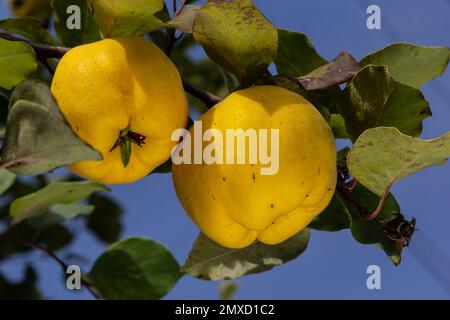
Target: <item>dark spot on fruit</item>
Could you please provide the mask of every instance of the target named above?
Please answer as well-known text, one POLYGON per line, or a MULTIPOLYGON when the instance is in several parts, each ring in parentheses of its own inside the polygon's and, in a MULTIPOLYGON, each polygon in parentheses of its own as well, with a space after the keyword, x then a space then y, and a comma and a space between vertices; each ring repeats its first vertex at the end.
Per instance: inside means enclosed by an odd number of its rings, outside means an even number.
POLYGON ((216 199, 214 195, 212 195, 212 199, 215 200, 216 200, 216 199))
POLYGON ((269 205, 271 206, 269 207, 274 208, 274 204, 273 203, 269 205))
POLYGON ((222 179, 225 183, 226 179, 225 176, 224 178, 223 176, 222 179))
POLYGON ((320 175, 321 171, 321 166, 319 166, 317 174, 320 175))
POLYGON ((304 197, 307 198, 309 197, 309 194, 308 194, 304 197))
POLYGON ((252 179, 255 181, 256 180, 256 176, 254 172, 252 175, 252 179))

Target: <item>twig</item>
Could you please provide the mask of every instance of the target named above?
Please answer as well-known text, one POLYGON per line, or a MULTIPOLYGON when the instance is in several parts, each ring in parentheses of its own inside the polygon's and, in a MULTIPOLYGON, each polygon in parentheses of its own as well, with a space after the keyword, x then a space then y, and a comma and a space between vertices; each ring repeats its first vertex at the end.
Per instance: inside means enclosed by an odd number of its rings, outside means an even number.
MULTIPOLYGON (((40 245, 36 243, 21 243, 25 246, 28 246, 39 250, 46 254, 60 265, 65 274, 68 268, 68 264, 66 263, 60 258, 51 250, 47 247, 40 245)), ((100 295, 99 295, 93 287, 92 283, 89 281, 83 276, 81 276, 81 282, 96 299, 101 299, 100 295)))
POLYGON ((213 94, 209 92, 198 88, 188 82, 184 80, 183 79, 183 84, 185 91, 202 101, 209 108, 222 101, 222 98, 213 94))
MULTIPOLYGON (((12 41, 20 41, 25 43, 31 46, 36 52, 37 56, 41 59, 53 58, 60 59, 71 49, 66 47, 54 46, 43 44, 33 42, 10 34, 0 30, 0 38, 12 41)), ((209 92, 196 87, 189 83, 183 80, 183 85, 186 91, 203 102, 207 107, 211 107, 222 100, 221 98, 209 92)))
POLYGON ((39 56, 47 58, 57 58, 55 59, 63 58, 61 57, 71 49, 69 48, 44 44, 38 43, 25 39, 15 36, 3 31, 0 31, 0 38, 11 41, 18 41, 23 42, 31 46, 36 52, 39 56))

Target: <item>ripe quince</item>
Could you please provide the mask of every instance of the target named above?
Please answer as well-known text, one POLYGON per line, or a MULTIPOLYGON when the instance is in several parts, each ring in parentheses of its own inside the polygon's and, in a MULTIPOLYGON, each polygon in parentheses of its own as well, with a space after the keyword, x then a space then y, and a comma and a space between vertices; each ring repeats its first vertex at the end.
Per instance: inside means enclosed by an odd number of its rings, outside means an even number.
POLYGON ((81 161, 69 166, 72 171, 86 178, 110 184, 130 183, 145 176, 168 159, 176 142, 171 141, 172 130, 185 127, 188 117, 188 105, 179 73, 171 61, 156 45, 142 38, 136 37, 107 39, 90 44, 82 45, 70 50, 61 60, 54 75, 51 89, 63 114, 74 131, 79 137, 101 153, 104 159, 100 161, 81 161))
MULTIPOLYGON (((307 226, 311 220, 325 209, 333 196, 336 184, 336 150, 333 134, 328 124, 314 106, 301 96, 291 91, 275 86, 258 86, 234 92, 201 116, 203 130, 214 129, 222 132, 224 137, 226 129, 279 129, 279 168, 277 173, 269 175, 260 174, 264 165, 260 161, 256 164, 218 163, 210 164, 189 163, 173 164, 173 179, 176 191, 183 207, 204 234, 224 247, 233 248, 240 248, 248 246, 256 240, 266 244, 278 244, 289 238, 307 226)), ((196 131, 191 128, 189 134, 195 140, 196 131)), ((250 151, 248 142, 245 147, 247 156, 250 151)), ((210 143, 203 141, 204 146, 210 143)), ((269 154, 275 151, 269 149, 269 154)))

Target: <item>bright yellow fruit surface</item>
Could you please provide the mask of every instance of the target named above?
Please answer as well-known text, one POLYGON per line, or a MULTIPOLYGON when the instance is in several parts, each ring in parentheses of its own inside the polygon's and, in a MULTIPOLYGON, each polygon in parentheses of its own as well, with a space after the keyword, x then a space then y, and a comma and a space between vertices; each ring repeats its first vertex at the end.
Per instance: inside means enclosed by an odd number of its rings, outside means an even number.
POLYGON ((21 17, 30 16, 35 17, 39 17, 50 12, 50 0, 9 0, 9 6, 16 16, 21 17))
MULTIPOLYGON (((185 210, 204 233, 221 245, 230 248, 238 248, 245 247, 257 240, 267 244, 277 244, 289 238, 307 226, 311 220, 326 208, 334 193, 336 182, 336 152, 334 138, 330 127, 315 107, 302 97, 294 92, 276 86, 259 86, 235 92, 200 117, 203 124, 203 132, 210 128, 218 129, 225 135, 225 129, 279 129, 279 171, 273 175, 261 175, 262 164, 220 164, 185 164, 173 165, 173 179, 177 194, 185 210)), ((195 136, 194 130, 190 129, 190 135, 195 136)), ((203 142, 204 146, 212 142, 203 142)), ((249 144, 245 144, 248 152, 249 144)), ((273 150, 269 149, 269 155, 273 150)))
POLYGON ((172 130, 185 127, 188 117, 188 105, 178 70, 159 48, 149 41, 136 37, 116 39, 107 39, 71 49, 61 60, 56 71, 51 88, 62 112, 76 134, 94 148, 101 152, 103 161, 82 161, 69 166, 75 173, 90 179, 111 184, 130 183, 147 175, 154 169, 168 159, 175 142, 171 141, 172 130), (122 160, 120 146, 111 151, 122 130, 127 129, 145 137, 145 144, 131 143, 131 156, 126 167, 122 160))

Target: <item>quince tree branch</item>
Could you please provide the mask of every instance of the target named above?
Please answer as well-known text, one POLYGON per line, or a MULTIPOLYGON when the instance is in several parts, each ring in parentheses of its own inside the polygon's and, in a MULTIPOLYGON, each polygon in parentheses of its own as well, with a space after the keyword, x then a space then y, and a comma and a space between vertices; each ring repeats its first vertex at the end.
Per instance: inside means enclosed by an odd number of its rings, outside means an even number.
MULTIPOLYGON (((56 46, 38 43, 25 39, 18 37, 6 32, 0 30, 0 38, 11 41, 19 41, 27 44, 35 50, 37 58, 44 66, 48 67, 47 59, 52 58, 56 59, 60 59, 71 49, 66 47, 56 46)), ((205 90, 199 88, 184 80, 183 81, 183 85, 186 92, 197 98, 204 103, 207 107, 211 107, 216 104, 223 99, 205 90)))

